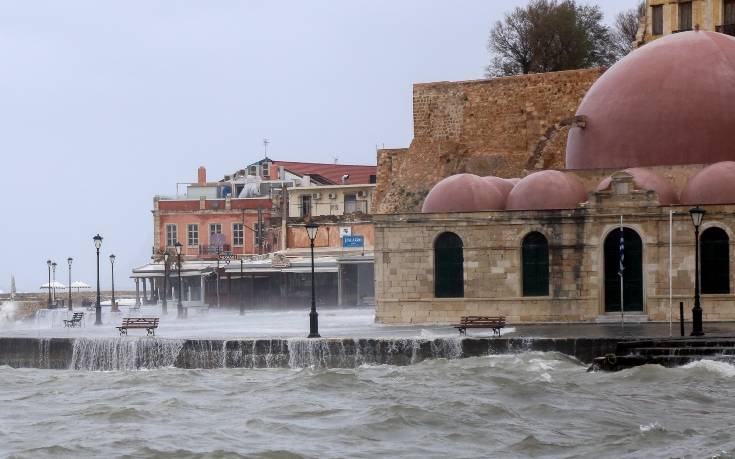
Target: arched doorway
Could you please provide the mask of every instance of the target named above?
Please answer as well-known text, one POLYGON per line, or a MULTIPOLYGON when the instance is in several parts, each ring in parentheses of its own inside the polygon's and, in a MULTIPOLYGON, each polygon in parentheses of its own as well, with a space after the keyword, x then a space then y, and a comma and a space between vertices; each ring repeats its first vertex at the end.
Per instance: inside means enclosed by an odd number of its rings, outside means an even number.
POLYGON ((711 227, 704 231, 700 238, 701 262, 700 260, 701 278, 701 293, 706 294, 730 294, 730 265, 729 254, 730 248, 728 235, 723 229, 716 227, 711 227))
POLYGON ((463 244, 461 238, 457 235, 451 232, 447 232, 440 235, 436 240, 434 246, 435 282, 435 298, 460 298, 464 296, 463 249, 463 244))
MULTIPOLYGON (((624 273, 623 280, 624 302, 623 306, 626 312, 643 312, 643 280, 642 257, 642 241, 639 235, 633 230, 625 227, 623 231, 624 245, 624 255, 623 260, 624 273)), ((604 266, 605 280, 604 289, 605 312, 621 312, 620 296, 621 292, 619 272, 620 260, 620 229, 616 229, 606 236, 604 244, 604 266)))
POLYGON ((538 232, 532 232, 525 237, 522 243, 522 292, 524 297, 545 296, 549 296, 549 247, 548 242, 545 236, 538 232))

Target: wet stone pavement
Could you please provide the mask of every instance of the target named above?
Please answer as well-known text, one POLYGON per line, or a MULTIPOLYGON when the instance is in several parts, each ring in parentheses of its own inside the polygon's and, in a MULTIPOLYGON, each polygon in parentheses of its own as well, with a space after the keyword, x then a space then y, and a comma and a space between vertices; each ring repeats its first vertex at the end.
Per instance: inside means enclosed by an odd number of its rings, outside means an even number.
MULTIPOLYGON (((623 328, 620 323, 615 324, 609 323, 602 324, 592 323, 566 324, 511 325, 516 330, 504 336, 513 337, 544 337, 551 338, 574 337, 596 338, 619 337, 624 338, 647 337, 664 338, 672 336, 680 337, 680 325, 677 321, 673 323, 671 329, 672 335, 670 335, 669 323, 654 322, 656 323, 626 323, 623 328)), ((704 322, 704 334, 711 337, 722 336, 735 336, 735 322, 704 322)), ((691 322, 685 322, 685 336, 689 336, 691 329, 691 322)))

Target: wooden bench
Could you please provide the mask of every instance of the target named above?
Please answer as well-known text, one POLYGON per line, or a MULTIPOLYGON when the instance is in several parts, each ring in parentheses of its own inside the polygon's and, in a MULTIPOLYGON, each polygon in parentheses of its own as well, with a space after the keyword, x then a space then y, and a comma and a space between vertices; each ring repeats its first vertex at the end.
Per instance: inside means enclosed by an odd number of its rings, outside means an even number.
POLYGON ((474 328, 488 328, 493 330, 493 334, 500 336, 502 327, 503 329, 506 324, 506 318, 503 316, 462 316, 459 324, 452 325, 453 327, 458 329, 461 335, 466 335, 467 329, 474 328))
POLYGON ((159 318, 143 318, 127 317, 123 319, 121 326, 115 327, 120 331, 120 335, 127 335, 128 329, 145 329, 148 335, 155 336, 155 330, 158 326, 159 318))
POLYGON ((65 319, 64 322, 64 326, 68 328, 81 327, 82 321, 84 314, 85 313, 77 312, 73 314, 72 319, 65 319))

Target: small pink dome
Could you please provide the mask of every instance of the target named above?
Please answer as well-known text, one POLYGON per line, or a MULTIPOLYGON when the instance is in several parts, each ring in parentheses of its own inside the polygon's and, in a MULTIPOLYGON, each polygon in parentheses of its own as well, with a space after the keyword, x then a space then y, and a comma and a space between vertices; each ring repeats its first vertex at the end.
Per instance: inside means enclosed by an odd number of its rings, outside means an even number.
POLYGON ((504 210, 506 197, 493 183, 473 174, 458 174, 444 179, 434 186, 425 199, 422 209, 422 213, 470 212, 500 210, 504 210))
POLYGON ((681 195, 681 200, 682 204, 698 205, 699 204, 731 204, 735 203, 735 162, 728 161, 714 164, 705 168, 689 179, 681 195))
POLYGON ((581 181, 575 176, 554 170, 546 170, 531 174, 520 181, 509 194, 506 207, 509 210, 536 210, 569 209, 575 208, 581 203, 587 201, 587 193, 581 181))
MULTIPOLYGON (((676 193, 669 181, 665 178, 648 169, 642 168, 631 168, 623 171, 633 176, 634 182, 640 189, 653 191, 657 193, 660 204, 665 205, 673 204, 678 202, 678 198, 676 193)), ((611 183, 611 177, 607 177, 597 186, 597 191, 601 191, 607 189, 611 183)))
POLYGON ((509 180, 493 176, 487 176, 481 178, 497 188, 503 195, 504 199, 505 199, 512 189, 514 187, 515 183, 509 180))

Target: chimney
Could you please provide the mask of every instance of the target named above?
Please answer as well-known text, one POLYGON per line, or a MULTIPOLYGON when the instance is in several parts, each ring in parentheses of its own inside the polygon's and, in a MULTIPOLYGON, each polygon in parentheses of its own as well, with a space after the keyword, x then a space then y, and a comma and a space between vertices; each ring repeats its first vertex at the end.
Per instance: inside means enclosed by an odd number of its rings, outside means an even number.
POLYGON ((206 184, 207 180, 206 173, 206 169, 203 165, 198 168, 198 179, 197 184, 202 185, 206 184))

